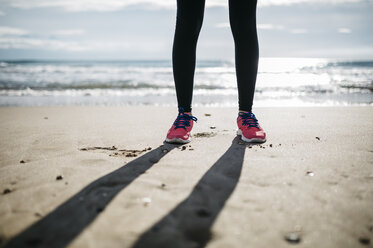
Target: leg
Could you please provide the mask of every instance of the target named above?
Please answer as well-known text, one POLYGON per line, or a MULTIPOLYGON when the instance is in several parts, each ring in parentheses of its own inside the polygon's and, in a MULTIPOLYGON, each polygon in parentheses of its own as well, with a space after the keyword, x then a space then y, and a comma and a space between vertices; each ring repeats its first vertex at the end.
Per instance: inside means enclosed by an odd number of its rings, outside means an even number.
POLYGON ((259 54, 259 50, 256 25, 256 10, 257 0, 229 0, 229 14, 230 24, 235 44, 235 55, 236 73, 238 90, 239 104, 239 110, 251 112, 252 108, 257 74, 259 54))
POLYGON ((204 12, 205 0, 177 0, 177 13, 176 26, 172 53, 173 73, 178 103, 178 107, 184 108, 185 112, 191 112, 191 106, 193 90, 195 66, 196 62, 196 49, 199 33, 202 26, 204 12))

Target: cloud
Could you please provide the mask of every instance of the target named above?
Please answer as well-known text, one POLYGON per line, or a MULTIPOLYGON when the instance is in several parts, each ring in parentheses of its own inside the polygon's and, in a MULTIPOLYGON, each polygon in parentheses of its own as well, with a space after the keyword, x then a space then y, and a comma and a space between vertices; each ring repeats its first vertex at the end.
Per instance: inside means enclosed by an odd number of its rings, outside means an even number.
MULTIPOLYGON (((281 25, 269 24, 257 24, 257 29, 260 30, 280 30, 292 33, 293 34, 305 34, 309 32, 308 29, 303 28, 299 28, 291 29, 285 27, 281 25)), ((219 23, 214 26, 217 28, 229 28, 230 26, 231 25, 227 22, 223 22, 225 23, 219 23)), ((350 30, 345 28, 341 28, 337 30, 341 33, 346 33, 350 32, 350 30)))
POLYGON ((55 50, 78 51, 84 51, 89 50, 89 47, 83 45, 76 42, 66 41, 52 40, 48 40, 29 38, 21 38, 17 37, 13 38, 9 37, 0 37, 0 49, 36 49, 55 50))
POLYGON ((31 37, 30 35, 26 37, 16 36, 0 35, 0 49, 27 49, 48 50, 71 51, 77 52, 92 51, 102 51, 107 52, 114 51, 131 50, 138 48, 148 47, 153 49, 152 44, 155 42, 151 42, 151 44, 144 42, 129 42, 121 40, 111 41, 103 40, 99 41, 95 40, 84 40, 80 41, 72 40, 62 40, 45 37, 31 37))
POLYGON ((164 0, 160 1, 156 0, 104 0, 106 1, 98 0, 38 0, 0 0, 0 3, 2 3, 12 7, 25 9, 38 8, 43 8, 52 7, 61 8, 67 11, 73 12, 96 11, 114 11, 122 9, 129 6, 138 5, 143 5, 147 7, 151 8, 151 6, 161 8, 169 8, 176 7, 176 1, 164 0))
POLYGON ((257 24, 257 28, 259 29, 266 30, 283 30, 284 28, 285 27, 281 25, 267 24, 257 24))
POLYGON ((259 6, 265 6, 284 5, 304 4, 333 4, 352 3, 356 3, 365 1, 363 0, 259 0, 258 3, 259 6))
POLYGON ((4 26, 0 26, 0 36, 11 35, 19 36, 20 35, 28 34, 29 32, 25 30, 17 28, 8 27, 4 26))
MULTIPOLYGON (((280 25, 268 24, 257 24, 257 29, 268 30, 283 30, 285 29, 284 26, 280 25)), ((219 23, 214 26, 217 28, 229 28, 230 26, 231 25, 227 22, 223 22, 225 23, 219 23)))
POLYGON ((217 28, 229 28, 230 26, 231 25, 227 22, 223 22, 225 23, 219 23, 214 26, 217 28))
MULTIPOLYGON (((83 44, 73 41, 64 41, 49 39, 38 38, 32 37, 32 33, 26 30, 12 27, 0 26, 0 49, 35 49, 58 50, 79 51, 83 51, 91 49, 89 47, 83 44), (26 33, 28 37, 23 37, 26 33)), ((56 32, 64 35, 68 35, 73 33, 77 33, 82 30, 61 30, 56 32)))
POLYGON ((74 36, 81 35, 85 33, 85 31, 80 29, 70 29, 68 30, 58 30, 54 32, 51 33, 58 36, 74 36))
POLYGON ((338 30, 337 30, 339 33, 348 34, 352 32, 351 29, 347 28, 338 28, 338 30))
POLYGON ((291 28, 290 33, 295 34, 303 34, 308 33, 308 30, 303 28, 298 28, 296 29, 292 29, 291 28))
MULTIPOLYGON (((61 8, 67 11, 73 12, 94 11, 116 11, 131 6, 138 5, 146 9, 170 8, 172 9, 176 8, 176 0, 99 0, 0 0, 0 4, 18 8, 28 9, 33 8, 43 8, 52 7, 61 8)), ((288 5, 312 3, 323 4, 329 4, 352 3, 362 2, 365 0, 258 0, 258 6, 288 5)), ((227 0, 208 0, 206 3, 206 7, 228 7, 227 0)))

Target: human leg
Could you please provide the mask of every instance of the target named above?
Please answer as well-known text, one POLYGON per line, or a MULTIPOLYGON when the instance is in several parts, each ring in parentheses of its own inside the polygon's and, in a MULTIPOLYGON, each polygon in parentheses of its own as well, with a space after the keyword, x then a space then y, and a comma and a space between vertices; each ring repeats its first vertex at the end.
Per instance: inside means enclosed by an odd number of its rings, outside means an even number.
POLYGON ((193 126, 193 122, 198 120, 191 113, 191 106, 193 90, 195 66, 196 62, 196 49, 199 33, 202 26, 204 12, 205 0, 177 0, 177 9, 176 24, 173 47, 172 54, 173 72, 177 98, 178 104, 178 115, 172 126, 168 131, 165 141, 171 143, 186 143, 190 142, 191 130, 193 126))
POLYGON ((191 106, 193 90, 195 66, 196 62, 196 49, 198 38, 203 21, 205 2, 205 0, 177 0, 177 12, 175 33, 172 53, 173 73, 175 84, 178 106, 183 108, 185 112, 191 112, 191 106))
POLYGON ((266 134, 259 124, 258 120, 252 112, 252 108, 258 67, 259 51, 256 23, 256 10, 257 0, 229 0, 229 15, 231 28, 235 44, 235 57, 236 73, 239 101, 239 113, 237 119, 237 125, 238 127, 237 134, 241 135, 241 139, 247 142, 266 142, 266 134))
POLYGON ((259 51, 256 23, 256 10, 257 0, 229 0, 229 17, 231 29, 233 35, 235 46, 235 59, 239 106, 239 110, 251 112, 252 108, 258 67, 259 51))

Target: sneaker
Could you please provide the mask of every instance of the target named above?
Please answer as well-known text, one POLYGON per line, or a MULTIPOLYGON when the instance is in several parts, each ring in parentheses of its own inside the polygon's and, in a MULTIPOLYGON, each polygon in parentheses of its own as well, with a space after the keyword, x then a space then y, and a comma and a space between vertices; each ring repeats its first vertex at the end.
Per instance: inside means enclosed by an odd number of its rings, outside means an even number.
POLYGON ((193 126, 193 121, 197 122, 197 118, 189 114, 185 113, 183 108, 179 106, 179 113, 171 128, 169 130, 165 141, 171 143, 186 143, 190 142, 190 133, 193 126))
POLYGON ((239 114, 237 118, 237 124, 238 126, 237 135, 241 135, 241 139, 246 142, 258 142, 262 143, 266 141, 266 134, 259 124, 258 121, 253 113, 249 112, 239 112, 239 114))

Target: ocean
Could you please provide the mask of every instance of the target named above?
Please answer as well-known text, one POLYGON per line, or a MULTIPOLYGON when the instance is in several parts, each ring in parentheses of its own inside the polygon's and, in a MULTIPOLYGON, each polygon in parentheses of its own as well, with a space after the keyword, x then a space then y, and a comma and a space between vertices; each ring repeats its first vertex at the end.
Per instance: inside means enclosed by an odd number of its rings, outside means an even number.
MULTIPOLYGON (((0 106, 51 106, 84 105, 112 106, 139 105, 168 106, 177 106, 171 60, 104 61, 47 61, 23 60, 21 61, 0 61, 0 106)), ((254 103, 254 107, 309 106, 332 106, 373 105, 373 61, 352 61, 305 58, 260 58, 254 103)), ((237 91, 234 61, 222 60, 198 60, 195 73, 193 103, 193 107, 204 106, 226 106, 233 107, 237 106, 237 91)))

